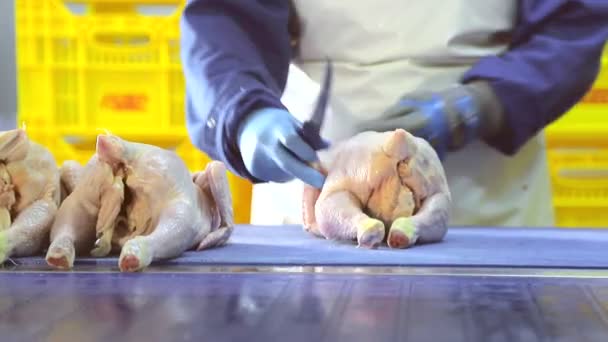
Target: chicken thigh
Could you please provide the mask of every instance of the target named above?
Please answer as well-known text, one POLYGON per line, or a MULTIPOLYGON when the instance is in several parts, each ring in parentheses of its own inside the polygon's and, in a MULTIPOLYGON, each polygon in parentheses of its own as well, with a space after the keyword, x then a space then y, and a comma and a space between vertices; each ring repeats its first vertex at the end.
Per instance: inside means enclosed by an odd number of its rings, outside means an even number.
POLYGON ((230 237, 234 226, 231 195, 224 165, 215 161, 209 163, 204 171, 191 174, 184 163, 174 152, 150 145, 126 141, 115 135, 98 135, 96 153, 84 168, 73 162, 63 164, 61 175, 67 196, 60 207, 54 224, 51 230, 51 245, 47 254, 47 263, 53 267, 65 269, 73 268, 74 256, 89 253, 98 258, 120 250, 119 265, 120 271, 138 271, 144 269, 156 260, 173 258, 192 248, 200 250, 223 245, 230 237))
POLYGON ((407 248, 418 242, 424 243, 441 241, 447 232, 451 197, 443 167, 437 155, 429 143, 401 129, 388 132, 363 132, 319 153, 320 163, 317 167, 327 176, 324 186, 320 191, 305 184, 303 196, 303 221, 305 230, 317 236, 335 240, 356 240, 359 247, 374 248, 386 241, 390 248, 407 248))
POLYGON ((48 242, 49 231, 60 202, 60 177, 56 162, 49 150, 29 139, 24 129, 15 129, 0 133, 0 263, 4 263, 8 258, 13 257, 31 256, 42 252, 48 242))

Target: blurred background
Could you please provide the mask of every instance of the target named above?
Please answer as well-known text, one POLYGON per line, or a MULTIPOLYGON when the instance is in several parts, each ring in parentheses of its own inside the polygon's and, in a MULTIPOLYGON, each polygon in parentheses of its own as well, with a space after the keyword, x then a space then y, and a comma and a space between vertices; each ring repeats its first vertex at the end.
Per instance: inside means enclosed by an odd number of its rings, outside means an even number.
MULTIPOLYGON (((0 5, 0 123, 2 130, 25 124, 31 137, 51 150, 59 163, 71 158, 84 163, 94 150, 95 137, 103 128, 130 139, 174 149, 184 160, 191 170, 200 170, 209 159, 190 144, 184 127, 183 80, 180 67, 178 19, 184 0, 1 0, 0 5)), ((551 168, 547 177, 551 177, 557 224, 563 227, 608 227, 608 96, 608 48, 603 60, 603 69, 593 88, 581 102, 561 119, 546 130, 548 155, 551 168)), ((230 181, 237 223, 249 223, 250 212, 251 184, 231 174, 230 181)))

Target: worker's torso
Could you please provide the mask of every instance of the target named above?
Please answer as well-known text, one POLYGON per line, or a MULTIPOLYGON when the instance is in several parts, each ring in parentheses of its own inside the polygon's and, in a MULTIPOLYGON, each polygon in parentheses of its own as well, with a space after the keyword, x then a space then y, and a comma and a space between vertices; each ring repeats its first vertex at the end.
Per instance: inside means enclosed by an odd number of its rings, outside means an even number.
MULTIPOLYGON (((376 1, 318 0, 295 0, 301 23, 300 52, 296 64, 304 73, 292 67, 283 101, 293 113, 301 119, 309 115, 319 88, 318 83, 323 75, 326 57, 332 58, 334 66, 334 78, 331 107, 323 132, 324 136, 334 141, 350 137, 357 132, 350 123, 360 120, 381 119, 382 112, 406 93, 415 90, 437 91, 458 82, 463 74, 480 58, 501 53, 508 47, 505 38, 515 23, 517 4, 514 0, 428 0, 410 1, 380 0, 376 1)), ((445 160, 445 168, 454 200, 451 225, 551 225, 553 220, 543 136, 534 137, 515 157, 505 157, 479 141, 452 155, 445 160)), ((287 186, 277 184, 257 186, 254 195, 253 222, 265 223, 282 222, 278 217, 289 211, 290 220, 299 219, 299 197, 293 197, 302 184, 295 182, 287 186), (268 201, 277 202, 278 209, 269 209, 268 201), (284 196, 289 196, 293 199, 286 208, 284 196)))

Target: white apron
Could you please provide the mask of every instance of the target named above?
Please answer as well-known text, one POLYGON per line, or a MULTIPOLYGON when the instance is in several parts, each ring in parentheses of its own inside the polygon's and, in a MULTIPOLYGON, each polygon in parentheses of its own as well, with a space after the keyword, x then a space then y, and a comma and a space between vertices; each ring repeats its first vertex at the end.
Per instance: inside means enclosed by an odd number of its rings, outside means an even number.
MULTIPOLYGON (((349 123, 374 118, 381 120, 380 114, 407 92, 420 89, 433 91, 440 90, 454 83, 482 56, 500 54, 507 46, 487 43, 493 33, 510 29, 515 21, 517 1, 511 0, 395 0, 355 1, 349 0, 297 0, 296 5, 302 24, 301 55, 297 68, 292 66, 282 101, 296 117, 303 121, 310 114, 319 89, 319 83, 323 75, 326 56, 332 59, 334 66, 332 100, 322 135, 334 142, 357 133, 349 123)), ((515 157, 504 156, 481 142, 475 142, 463 150, 449 155, 444 164, 453 200, 451 226, 553 226, 553 216, 548 169, 543 135, 539 134, 525 145, 515 157)), ((254 186, 252 202, 252 224, 286 224, 301 223, 301 199, 302 183, 298 180, 281 184, 262 184, 254 186)))

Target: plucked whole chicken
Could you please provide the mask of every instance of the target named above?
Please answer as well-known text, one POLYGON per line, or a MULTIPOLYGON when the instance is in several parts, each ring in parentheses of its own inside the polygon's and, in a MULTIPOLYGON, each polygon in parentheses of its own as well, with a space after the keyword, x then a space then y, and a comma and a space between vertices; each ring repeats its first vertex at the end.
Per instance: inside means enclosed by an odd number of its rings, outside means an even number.
POLYGON ((224 245, 230 237, 234 226, 232 203, 225 167, 221 162, 210 162, 204 171, 191 174, 184 163, 174 152, 155 146, 127 141, 111 134, 104 134, 97 137, 96 152, 84 167, 73 161, 65 162, 61 168, 61 178, 67 194, 58 211, 50 233, 50 245, 46 257, 47 263, 56 269, 72 269, 76 255, 89 255, 101 257, 120 252, 118 265, 121 271, 140 271, 149 266, 153 261, 177 257, 187 250, 194 249, 200 250, 224 245))
POLYGON ((24 129, 16 129, 0 132, 0 264, 12 257, 22 257, 35 255, 41 253, 48 243, 49 230, 60 202, 60 177, 56 162, 49 150, 34 141, 30 140, 24 129))
POLYGON ((305 184, 303 196, 303 221, 305 230, 317 236, 333 240, 356 240, 359 247, 374 248, 386 241, 390 248, 406 248, 418 243, 438 242, 443 239, 447 231, 450 209, 451 196, 443 167, 436 153, 428 142, 401 129, 388 132, 362 132, 325 150, 319 152, 320 165, 316 166, 327 176, 321 191, 305 184))

